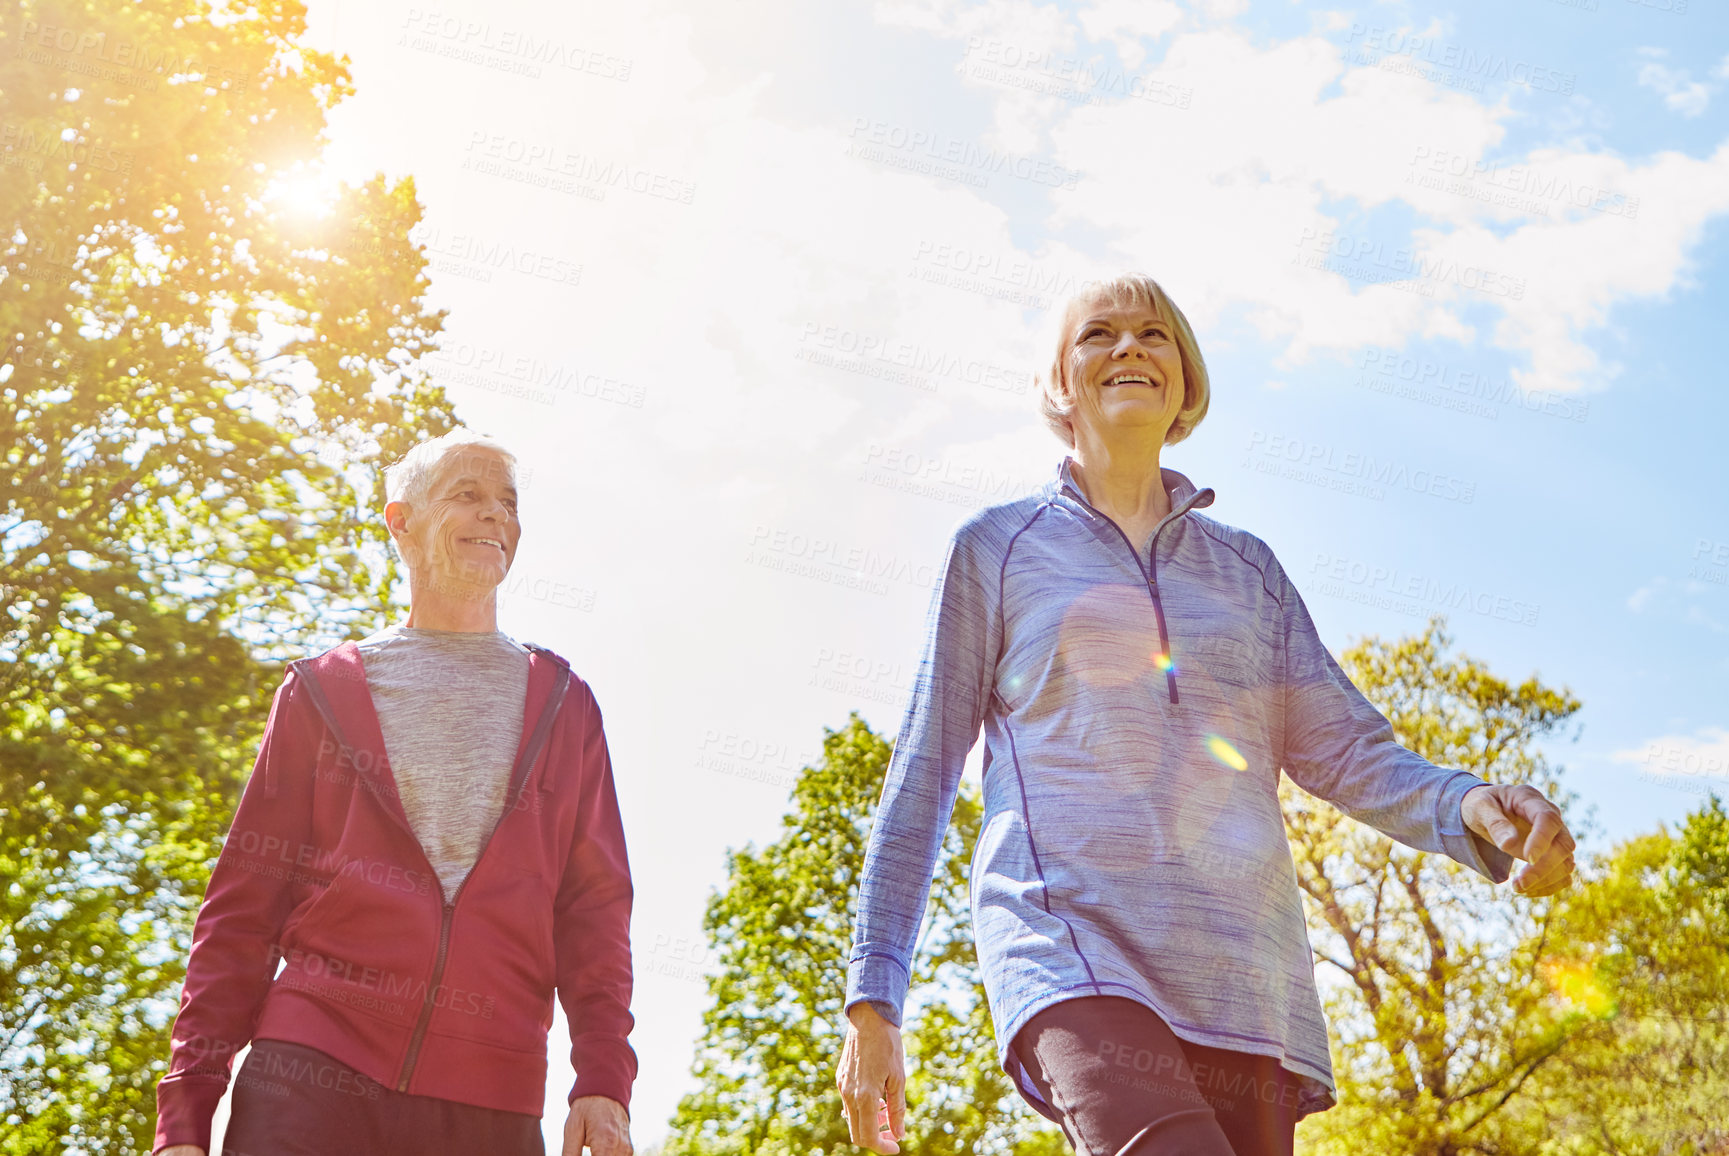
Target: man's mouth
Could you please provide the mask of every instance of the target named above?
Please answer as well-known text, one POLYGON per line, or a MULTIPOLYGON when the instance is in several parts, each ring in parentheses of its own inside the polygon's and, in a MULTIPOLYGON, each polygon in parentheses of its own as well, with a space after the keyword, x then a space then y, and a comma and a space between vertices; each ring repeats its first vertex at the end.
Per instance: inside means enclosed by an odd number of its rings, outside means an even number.
POLYGON ((461 540, 465 542, 492 546, 496 548, 501 552, 505 552, 505 547, 502 541, 494 538, 481 537, 479 538, 466 538, 461 540))

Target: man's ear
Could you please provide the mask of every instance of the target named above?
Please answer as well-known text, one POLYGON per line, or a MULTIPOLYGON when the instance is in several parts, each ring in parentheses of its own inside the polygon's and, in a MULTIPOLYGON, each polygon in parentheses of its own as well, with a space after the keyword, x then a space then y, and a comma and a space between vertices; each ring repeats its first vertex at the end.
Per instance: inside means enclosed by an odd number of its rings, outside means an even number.
POLYGON ((389 502, 384 509, 384 517, 388 528, 393 538, 407 533, 406 522, 409 509, 407 503, 398 500, 389 502))

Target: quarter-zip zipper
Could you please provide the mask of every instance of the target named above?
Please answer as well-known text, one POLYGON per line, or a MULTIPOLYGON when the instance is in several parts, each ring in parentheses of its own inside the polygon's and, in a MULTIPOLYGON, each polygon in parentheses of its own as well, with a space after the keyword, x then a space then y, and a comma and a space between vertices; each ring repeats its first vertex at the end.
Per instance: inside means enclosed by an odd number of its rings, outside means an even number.
POLYGON ((1168 517, 1156 528, 1152 537, 1149 553, 1151 569, 1142 562, 1138 552, 1119 525, 1096 509, 1075 486, 1069 485, 1076 500, 1091 513, 1113 527, 1131 554, 1147 587, 1155 613, 1170 703, 1179 703, 1176 669, 1156 577, 1156 558, 1158 539, 1166 527, 1175 523, 1178 517, 1168 517))

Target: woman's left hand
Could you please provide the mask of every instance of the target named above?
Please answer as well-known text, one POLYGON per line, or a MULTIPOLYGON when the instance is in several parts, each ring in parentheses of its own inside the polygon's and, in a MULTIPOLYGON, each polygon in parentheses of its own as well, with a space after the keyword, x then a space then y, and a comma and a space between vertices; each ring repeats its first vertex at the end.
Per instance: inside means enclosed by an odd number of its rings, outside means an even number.
POLYGON ((1532 898, 1553 894, 1569 886, 1573 877, 1575 840, 1565 826, 1560 810, 1533 786, 1484 785, 1471 788, 1463 797, 1460 814, 1467 828, 1507 853, 1528 863, 1510 876, 1516 892, 1532 898))

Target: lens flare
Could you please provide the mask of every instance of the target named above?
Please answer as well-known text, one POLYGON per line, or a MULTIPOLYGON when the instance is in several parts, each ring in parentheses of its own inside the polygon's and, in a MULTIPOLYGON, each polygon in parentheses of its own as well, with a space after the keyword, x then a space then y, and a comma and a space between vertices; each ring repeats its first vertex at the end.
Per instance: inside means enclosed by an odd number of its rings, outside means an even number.
POLYGON ((1205 745, 1210 753, 1223 764, 1237 771, 1245 771, 1248 767, 1248 762, 1240 752, 1228 741, 1217 735, 1206 735, 1205 745))
POLYGON ((1611 1017, 1617 1009, 1617 1001, 1595 974, 1595 968, 1587 962, 1556 957, 1547 957, 1538 962, 1538 971, 1560 1003, 1570 1012, 1581 1012, 1597 1019, 1611 1017))
POLYGON ((1173 664, 1168 654, 1160 652, 1154 655, 1153 658, 1154 665, 1162 672, 1168 672, 1173 668, 1173 664))

